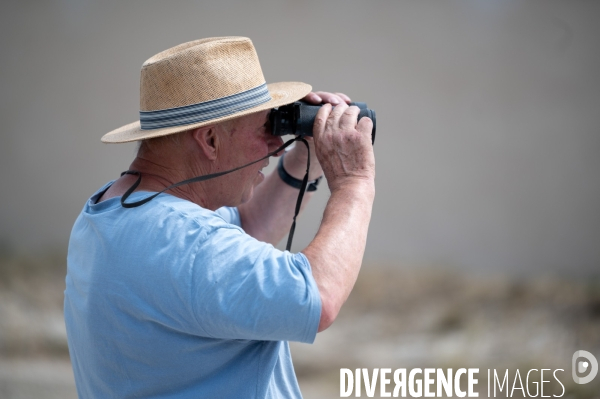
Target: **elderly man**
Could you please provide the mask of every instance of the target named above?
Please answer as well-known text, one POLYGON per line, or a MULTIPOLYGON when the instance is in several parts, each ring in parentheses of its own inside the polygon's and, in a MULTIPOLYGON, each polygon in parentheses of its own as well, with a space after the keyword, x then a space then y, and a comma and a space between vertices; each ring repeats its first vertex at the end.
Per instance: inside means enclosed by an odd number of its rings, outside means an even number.
POLYGON ((317 333, 331 326, 354 284, 362 261, 374 195, 374 157, 371 142, 372 121, 365 117, 357 121, 358 108, 345 104, 350 101, 345 95, 311 91, 310 86, 296 81, 266 85, 252 42, 248 38, 230 37, 199 40, 171 48, 149 59, 141 68, 141 120, 104 135, 103 142, 142 141, 129 171, 91 196, 75 223, 70 239, 65 296, 65 316, 71 357, 79 396, 87 398, 125 397, 182 398, 260 398, 301 397, 293 369, 287 341, 313 342, 317 333), (290 228, 300 180, 306 170, 307 148, 297 144, 280 158, 280 170, 265 177, 260 170, 269 162, 261 159, 280 149, 283 140, 271 134, 268 116, 271 109, 300 99, 322 105, 314 123, 309 179, 314 189, 323 172, 331 192, 317 236, 302 252, 295 254, 273 248, 290 228), (156 195, 175 183, 195 177, 224 172, 249 164, 242 168, 209 180, 178 186, 156 195))

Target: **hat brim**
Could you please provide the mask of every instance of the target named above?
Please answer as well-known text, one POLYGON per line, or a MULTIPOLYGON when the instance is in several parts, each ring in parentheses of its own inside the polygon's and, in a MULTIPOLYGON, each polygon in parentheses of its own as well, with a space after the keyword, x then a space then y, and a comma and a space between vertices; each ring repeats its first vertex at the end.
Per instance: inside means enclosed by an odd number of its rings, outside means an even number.
POLYGON ((301 99, 307 95, 313 89, 310 85, 300 82, 279 82, 266 85, 272 99, 271 100, 258 106, 229 115, 207 121, 191 124, 157 129, 145 130, 141 129, 139 120, 116 129, 104 135, 100 140, 105 143, 124 143, 164 136, 176 133, 237 118, 246 115, 292 103, 301 99))

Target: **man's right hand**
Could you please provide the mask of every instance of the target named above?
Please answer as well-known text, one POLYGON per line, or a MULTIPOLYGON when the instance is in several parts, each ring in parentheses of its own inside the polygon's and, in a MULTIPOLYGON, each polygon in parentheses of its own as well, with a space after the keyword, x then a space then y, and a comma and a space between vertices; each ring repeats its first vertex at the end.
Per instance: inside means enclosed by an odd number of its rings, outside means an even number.
POLYGON ((374 182, 375 172, 375 165, 373 149, 371 141, 371 133, 373 126, 371 119, 364 117, 357 122, 357 117, 360 111, 358 107, 343 103, 333 107, 329 104, 323 105, 316 115, 313 131, 316 154, 323 169, 328 182, 329 187, 332 192, 342 187, 347 187, 356 183, 374 182))

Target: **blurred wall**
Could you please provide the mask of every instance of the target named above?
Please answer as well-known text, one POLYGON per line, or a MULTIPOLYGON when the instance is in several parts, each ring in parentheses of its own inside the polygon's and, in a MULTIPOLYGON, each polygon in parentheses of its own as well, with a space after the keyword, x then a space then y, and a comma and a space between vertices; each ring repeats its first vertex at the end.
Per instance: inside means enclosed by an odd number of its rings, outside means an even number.
MULTIPOLYGON (((60 1, 3 1, 0 14, 0 44, 2 67, 0 78, 0 177, 1 181, 0 240, 4 249, 30 252, 66 247, 71 226, 89 194, 127 168, 136 146, 100 144, 102 134, 138 118, 140 66, 149 56, 179 43, 208 36, 241 35, 253 38, 267 81, 299 80, 321 90, 343 91, 377 111, 377 196, 366 255, 370 262, 447 265, 467 270, 509 273, 549 271, 583 276, 600 271, 600 119, 600 48, 599 1, 447 1, 443 2, 287 1, 169 1, 60 1)), ((310 210, 300 219, 294 250, 301 250, 315 234, 328 193, 322 189, 310 210)))

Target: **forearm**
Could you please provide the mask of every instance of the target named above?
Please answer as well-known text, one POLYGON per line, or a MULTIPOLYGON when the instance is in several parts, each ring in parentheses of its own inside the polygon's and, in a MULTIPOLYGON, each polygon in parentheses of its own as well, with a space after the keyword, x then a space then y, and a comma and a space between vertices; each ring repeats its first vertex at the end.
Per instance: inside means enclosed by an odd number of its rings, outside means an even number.
MULTIPOLYGON (((238 207, 240 214, 242 225, 246 233, 259 240, 276 245, 285 235, 289 230, 291 226, 299 190, 290 186, 283 182, 276 171, 274 171, 266 176, 264 181, 256 187, 252 199, 247 203, 243 204, 238 207)), ((306 206, 313 194, 310 192, 306 192, 302 204, 302 209, 306 206)))
POLYGON ((319 331, 326 329, 333 322, 350 293, 356 281, 362 261, 366 244, 368 228, 375 194, 374 181, 368 180, 342 187, 332 193, 324 213, 322 223, 314 240, 302 251, 308 259, 322 299, 322 313, 319 331))
MULTIPOLYGON (((262 241, 277 244, 289 230, 291 226, 299 190, 283 182, 276 171, 272 171, 261 184, 256 187, 252 198, 249 202, 238 207, 244 230, 250 235, 262 241)), ((296 143, 294 147, 284 155, 284 168, 287 173, 298 180, 302 180, 306 171, 307 154, 306 147, 303 143, 296 143)), ((309 181, 314 180, 323 174, 322 170, 312 150, 311 165, 309 176, 309 181)), ((312 192, 305 192, 302 203, 301 210, 306 206, 313 194, 312 192)))

